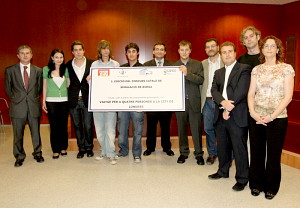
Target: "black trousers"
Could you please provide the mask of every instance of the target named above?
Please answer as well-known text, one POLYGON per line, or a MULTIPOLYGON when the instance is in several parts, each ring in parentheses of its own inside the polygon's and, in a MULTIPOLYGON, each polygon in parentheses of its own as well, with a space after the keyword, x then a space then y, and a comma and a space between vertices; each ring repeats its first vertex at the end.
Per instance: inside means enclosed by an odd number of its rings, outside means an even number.
POLYGON ((46 104, 48 112, 48 117, 50 125, 50 141, 53 153, 59 153, 63 150, 66 150, 68 147, 68 134, 67 130, 68 120, 68 102, 46 102, 46 104))
POLYGON ((203 156, 202 143, 202 135, 201 116, 201 112, 194 112, 188 100, 186 100, 186 102, 185 111, 176 112, 176 116, 178 128, 179 142, 180 154, 186 156, 188 156, 190 152, 189 148, 188 139, 188 124, 190 124, 190 128, 194 145, 194 155, 197 156, 203 156))
POLYGON ((250 166, 250 173, 249 184, 251 189, 258 189, 262 191, 269 192, 276 194, 279 190, 281 178, 281 165, 280 163, 282 150, 285 138, 288 122, 288 118, 278 118, 273 121, 269 123, 265 126, 260 124, 256 124, 254 119, 250 118, 249 130, 250 142, 250 151, 251 155, 250 166))
POLYGON ((249 164, 247 147, 248 129, 247 127, 240 127, 237 125, 232 117, 227 120, 223 120, 222 114, 220 114, 219 119, 215 125, 216 134, 217 138, 217 146, 219 162, 219 167, 218 172, 221 176, 228 177, 229 173, 230 163, 232 159, 232 149, 235 157, 236 173, 235 177, 236 181, 244 184, 248 182, 249 174, 249 164))
POLYGON ((155 151, 156 143, 156 138, 157 126, 158 122, 160 123, 161 131, 161 145, 164 151, 165 150, 171 149, 170 134, 170 125, 172 116, 172 112, 148 112, 147 115, 147 139, 146 141, 147 149, 151 151, 155 151))

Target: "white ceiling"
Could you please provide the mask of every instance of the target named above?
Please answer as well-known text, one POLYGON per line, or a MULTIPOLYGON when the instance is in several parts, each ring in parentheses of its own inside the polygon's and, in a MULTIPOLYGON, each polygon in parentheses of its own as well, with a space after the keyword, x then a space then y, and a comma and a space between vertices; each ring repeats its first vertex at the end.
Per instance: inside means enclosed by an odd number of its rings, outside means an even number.
MULTIPOLYGON (((300 1, 298 0, 159 0, 162 1, 171 1, 188 2, 208 2, 225 3, 236 3, 253 4, 266 4, 281 5, 293 2, 300 1)), ((157 0, 146 0, 149 1, 159 1, 157 0)))

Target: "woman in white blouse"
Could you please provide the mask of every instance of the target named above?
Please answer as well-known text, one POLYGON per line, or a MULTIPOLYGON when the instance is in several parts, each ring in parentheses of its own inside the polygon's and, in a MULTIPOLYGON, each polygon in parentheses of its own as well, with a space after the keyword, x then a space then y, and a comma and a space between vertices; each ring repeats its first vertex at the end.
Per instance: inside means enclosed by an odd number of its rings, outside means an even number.
POLYGON ((250 86, 248 94, 248 103, 250 115, 249 127, 250 145, 251 157, 249 179, 249 183, 252 195, 257 196, 264 190, 266 199, 272 199, 277 193, 280 187, 281 175, 281 171, 280 160, 288 123, 286 106, 290 103, 292 99, 295 73, 291 65, 284 63, 284 51, 281 40, 273 36, 266 36, 260 43, 260 60, 261 64, 252 69, 250 86))

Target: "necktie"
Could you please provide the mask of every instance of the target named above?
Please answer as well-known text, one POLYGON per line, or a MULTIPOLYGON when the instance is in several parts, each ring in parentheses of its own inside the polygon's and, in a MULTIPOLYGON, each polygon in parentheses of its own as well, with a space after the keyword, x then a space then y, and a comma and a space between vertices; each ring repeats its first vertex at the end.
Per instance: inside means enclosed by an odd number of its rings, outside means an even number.
POLYGON ((25 66, 24 67, 24 86, 26 90, 28 90, 29 80, 28 74, 26 69, 29 67, 25 66))
POLYGON ((158 66, 161 66, 161 62, 159 60, 158 62, 158 66))

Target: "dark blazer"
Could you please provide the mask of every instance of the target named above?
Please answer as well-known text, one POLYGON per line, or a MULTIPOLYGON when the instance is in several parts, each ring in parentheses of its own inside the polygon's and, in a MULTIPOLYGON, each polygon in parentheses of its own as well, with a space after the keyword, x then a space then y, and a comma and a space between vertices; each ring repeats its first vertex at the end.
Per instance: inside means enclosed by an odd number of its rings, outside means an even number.
POLYGON ((10 105, 10 116, 14 118, 26 118, 28 114, 32 117, 40 117, 41 113, 40 95, 42 91, 42 69, 34 65, 30 64, 30 73, 28 90, 25 89, 23 80, 20 68, 20 64, 15 64, 17 65, 11 66, 6 68, 5 73, 5 88, 6 92, 10 99, 11 104, 10 105))
MULTIPOLYGON (((199 86, 203 83, 204 79, 203 67, 201 62, 193 59, 189 59, 189 64, 187 68, 187 76, 185 76, 185 82, 186 82, 185 86, 186 86, 189 98, 189 101, 194 112, 200 112, 201 110, 201 97, 200 93, 199 86)), ((182 64, 181 60, 179 60, 172 65, 177 66, 183 65, 182 64)))
MULTIPOLYGON (((155 60, 156 59, 153 59, 144 63, 144 66, 157 66, 155 60)), ((163 66, 172 66, 173 64, 174 63, 168 60, 164 59, 164 63, 163 66)))
POLYGON ((82 80, 79 80, 76 74, 72 65, 72 63, 73 59, 72 59, 66 63, 68 69, 70 81, 70 85, 68 91, 68 99, 70 108, 75 108, 78 102, 79 91, 81 90, 82 95, 85 107, 88 107, 89 87, 89 85, 86 79, 86 77, 90 74, 90 70, 91 64, 95 61, 86 57, 86 66, 84 74, 82 80))
MULTIPOLYGON (((227 92, 228 99, 234 101, 235 108, 230 112, 230 116, 234 119, 235 123, 240 127, 246 127, 248 124, 247 118, 248 114, 247 95, 250 83, 250 79, 251 67, 247 65, 236 62, 229 76, 228 80, 228 84, 226 88, 227 92)), ((225 100, 222 95, 223 90, 224 86, 225 76, 225 66, 215 72, 214 78, 213 80, 211 92, 214 100, 216 104, 214 119, 215 124, 218 120, 221 115, 222 116, 223 109, 219 109, 221 101, 225 100)))

